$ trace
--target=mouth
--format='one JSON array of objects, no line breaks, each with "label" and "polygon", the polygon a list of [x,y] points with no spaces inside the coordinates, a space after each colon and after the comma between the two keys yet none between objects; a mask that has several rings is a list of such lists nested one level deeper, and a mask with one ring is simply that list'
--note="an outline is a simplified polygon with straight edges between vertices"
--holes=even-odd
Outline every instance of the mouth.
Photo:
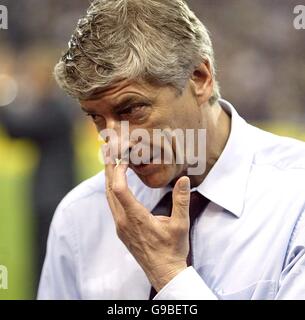
[{"label": "mouth", "polygon": [[153,156],[149,161],[148,163],[141,163],[137,165],[131,163],[130,166],[130,168],[134,170],[135,172],[139,174],[146,175],[153,173],[156,169],[156,164],[153,163]]},{"label": "mouth", "polygon": [[138,174],[141,175],[147,176],[152,174],[156,172],[156,171],[160,169],[160,166],[164,165],[163,160],[161,159],[165,158],[163,154],[164,151],[159,151],[161,152],[155,153],[152,152],[153,154],[147,162],[147,158],[142,162],[139,164],[134,164],[130,161],[129,167]]}]

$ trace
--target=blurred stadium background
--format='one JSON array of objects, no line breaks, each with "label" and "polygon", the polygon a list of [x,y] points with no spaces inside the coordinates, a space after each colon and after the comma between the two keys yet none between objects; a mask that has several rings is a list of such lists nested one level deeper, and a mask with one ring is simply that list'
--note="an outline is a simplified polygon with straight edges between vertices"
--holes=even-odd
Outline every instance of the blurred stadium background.
[{"label": "blurred stadium background", "polygon": [[[77,103],[66,97],[57,89],[52,78],[52,69],[62,51],[66,46],[77,20],[88,6],[89,0],[0,0],[0,4],[6,5],[9,13],[9,30],[0,30],[0,106],[7,105],[0,109],[0,265],[5,265],[9,271],[9,290],[0,290],[0,299],[31,299],[35,297],[38,274],[37,260],[38,256],[35,236],[37,227],[37,219],[33,201],[35,174],[41,164],[41,144],[29,135],[25,138],[10,131],[5,120],[8,117],[25,123],[36,123],[53,117],[53,111],[48,110],[43,98],[49,97],[53,106],[61,105],[61,110],[66,109],[65,117],[69,118],[72,125],[68,133],[72,140],[73,186],[102,169],[98,159],[99,142],[93,125],[79,112]],[[295,30],[293,26],[294,15],[293,8],[300,2],[292,0],[241,0],[188,0],[189,4],[210,30],[214,44],[218,69],[218,77],[222,90],[222,96],[236,106],[241,115],[254,124],[273,132],[305,140],[305,30]],[[36,110],[38,104],[42,109],[42,118]],[[1,112],[6,113],[10,112],[1,119]],[[52,171],[47,179],[52,180]]]}]

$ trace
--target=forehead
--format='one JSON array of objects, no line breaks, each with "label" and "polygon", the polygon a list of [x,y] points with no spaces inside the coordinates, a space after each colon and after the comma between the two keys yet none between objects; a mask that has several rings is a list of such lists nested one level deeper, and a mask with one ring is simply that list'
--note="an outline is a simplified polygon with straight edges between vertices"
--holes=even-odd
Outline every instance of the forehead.
[{"label": "forehead", "polygon": [[83,106],[93,108],[101,104],[109,106],[114,106],[118,104],[121,100],[131,96],[137,96],[141,98],[151,99],[155,97],[161,89],[160,87],[153,86],[147,83],[132,81],[124,80],[118,82],[104,90],[97,90],[95,94],[88,100],[80,100],[80,104]]}]

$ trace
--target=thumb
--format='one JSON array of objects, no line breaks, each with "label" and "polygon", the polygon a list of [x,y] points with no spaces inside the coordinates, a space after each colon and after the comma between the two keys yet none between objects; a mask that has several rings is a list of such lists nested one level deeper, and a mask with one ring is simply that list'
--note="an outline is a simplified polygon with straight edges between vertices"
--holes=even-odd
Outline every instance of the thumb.
[{"label": "thumb", "polygon": [[190,181],[188,177],[186,176],[182,176],[176,183],[173,192],[173,205],[172,214],[171,216],[175,219],[184,219],[188,220],[189,219],[189,215],[190,193]]}]

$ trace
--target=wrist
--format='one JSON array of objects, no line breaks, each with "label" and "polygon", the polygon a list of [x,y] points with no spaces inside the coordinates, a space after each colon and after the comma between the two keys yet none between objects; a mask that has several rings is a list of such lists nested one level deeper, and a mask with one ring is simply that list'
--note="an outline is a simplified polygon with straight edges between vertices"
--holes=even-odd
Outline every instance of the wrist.
[{"label": "wrist", "polygon": [[168,283],[181,272],[187,268],[187,266],[186,262],[184,262],[176,265],[170,266],[162,266],[155,268],[153,274],[148,274],[148,277],[152,285],[158,293],[167,283]]}]

